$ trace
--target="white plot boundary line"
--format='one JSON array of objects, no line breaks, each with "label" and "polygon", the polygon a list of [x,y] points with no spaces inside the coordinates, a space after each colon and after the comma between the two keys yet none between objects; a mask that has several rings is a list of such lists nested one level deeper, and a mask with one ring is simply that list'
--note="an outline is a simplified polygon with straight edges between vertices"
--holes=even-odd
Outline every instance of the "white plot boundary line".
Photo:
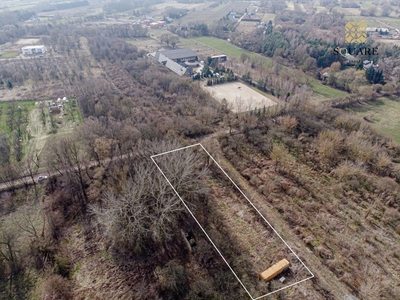
[{"label": "white plot boundary line", "polygon": [[[150,157],[156,166],[183,204],[198,225],[221,257],[244,289],[250,297],[253,300],[261,299],[262,298],[301,283],[307,280],[314,278],[315,276],[299,257],[279,234],[271,224],[267,220],[256,207],[243,192],[217,162],[203,146],[202,144],[198,143],[192,145],[157,154]],[[205,230],[191,211],[169,180],[165,174],[159,166],[154,159],[155,157],[189,148],[193,147],[195,146],[200,146],[220,169],[229,179],[245,198],[261,217],[270,227],[274,232],[289,249],[294,255],[301,263],[311,275],[311,276],[299,281],[269,293],[262,295],[254,299],[245,286],[231,267],[220,251],[209,236]]]}]

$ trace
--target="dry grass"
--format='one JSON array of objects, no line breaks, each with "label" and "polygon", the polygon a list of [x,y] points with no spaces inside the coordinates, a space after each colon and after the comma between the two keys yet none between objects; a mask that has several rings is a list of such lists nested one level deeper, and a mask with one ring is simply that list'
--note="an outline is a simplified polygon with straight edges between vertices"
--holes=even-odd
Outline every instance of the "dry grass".
[{"label": "dry grass", "polygon": [[260,109],[271,106],[276,105],[276,102],[273,101],[254,90],[243,84],[239,82],[233,82],[211,86],[205,86],[204,90],[208,91],[211,95],[219,101],[226,99],[228,105],[232,111],[237,112],[241,112],[248,111],[256,109]]}]

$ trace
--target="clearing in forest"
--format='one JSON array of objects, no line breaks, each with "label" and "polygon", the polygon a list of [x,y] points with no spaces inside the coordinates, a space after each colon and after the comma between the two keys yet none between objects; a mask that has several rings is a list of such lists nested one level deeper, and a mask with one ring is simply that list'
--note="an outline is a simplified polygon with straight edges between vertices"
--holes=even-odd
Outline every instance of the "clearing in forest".
[{"label": "clearing in forest", "polygon": [[[254,205],[250,200],[200,143],[190,146],[169,151],[151,156],[152,160],[215,249],[227,265],[240,284],[251,299],[259,299],[315,277],[308,268]],[[171,182],[179,179],[169,170],[164,167],[169,158],[175,161],[178,157],[186,157],[181,151],[189,151],[198,155],[201,168],[207,168],[209,172],[204,179],[204,183],[210,191],[208,198],[208,217],[204,218],[204,207],[200,204],[180,197],[185,192],[177,190]],[[280,275],[268,282],[259,281],[259,274],[283,259],[287,259],[291,265],[289,271],[283,274],[284,278]]]}]

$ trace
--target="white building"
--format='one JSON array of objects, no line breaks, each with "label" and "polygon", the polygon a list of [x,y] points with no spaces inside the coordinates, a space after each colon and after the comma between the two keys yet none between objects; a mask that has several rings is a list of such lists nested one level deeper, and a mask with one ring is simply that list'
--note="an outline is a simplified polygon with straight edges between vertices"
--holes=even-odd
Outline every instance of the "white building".
[{"label": "white building", "polygon": [[37,54],[41,55],[45,54],[47,50],[45,46],[43,45],[38,45],[36,46],[28,46],[24,47],[21,49],[23,54],[26,55],[33,55]]}]

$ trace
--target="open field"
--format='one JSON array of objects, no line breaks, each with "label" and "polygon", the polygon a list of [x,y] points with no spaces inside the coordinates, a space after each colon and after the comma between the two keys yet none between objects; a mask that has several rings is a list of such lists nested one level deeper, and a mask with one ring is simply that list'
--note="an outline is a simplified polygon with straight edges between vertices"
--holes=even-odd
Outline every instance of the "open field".
[{"label": "open field", "polygon": [[28,38],[26,39],[20,39],[15,43],[18,45],[32,45],[36,44],[40,42],[40,39],[36,38]]},{"label": "open field", "polygon": [[369,116],[373,121],[371,124],[378,132],[385,135],[390,136],[398,143],[400,143],[400,97],[394,97],[390,98],[382,97],[375,101],[360,105],[354,108],[348,109],[349,112],[361,117]]},{"label": "open field", "polygon": [[271,60],[264,56],[262,56],[258,54],[244,50],[232,44],[227,41],[221,39],[210,37],[203,37],[205,36],[192,39],[196,41],[204,44],[220,51],[224,54],[235,57],[236,59],[240,59],[241,53],[245,53],[251,57],[256,56],[261,57],[263,61],[263,65],[264,64],[268,66],[272,66],[272,64]]},{"label": "open field", "polygon": [[278,104],[277,103],[268,98],[254,90],[239,82],[232,82],[228,83],[210,86],[205,86],[204,90],[208,91],[211,95],[219,101],[226,100],[232,111],[237,112],[241,112],[253,110],[271,106]]},{"label": "open field", "polygon": [[384,39],[380,38],[375,40],[378,42],[383,43],[385,43],[392,44],[400,46],[400,40],[398,39]]},{"label": "open field", "polygon": [[273,24],[276,16],[276,14],[270,13],[265,13],[263,17],[262,16],[262,21],[265,22],[269,22],[267,21],[272,20]]},{"label": "open field", "polygon": [[[394,27],[399,29],[400,27],[400,19],[398,18],[380,17],[376,17],[375,19],[381,24],[380,27],[384,27],[386,25],[383,25],[386,24],[387,24]],[[382,24],[381,22],[385,23],[384,24]]]},{"label": "open field", "polygon": [[153,9],[157,11],[163,11],[168,7],[173,7],[181,9],[196,10],[200,10],[210,5],[208,4],[210,3],[188,3],[170,2],[167,2],[158,4],[152,6],[152,10]]},{"label": "open field", "polygon": [[17,57],[16,56],[20,53],[16,51],[9,51],[7,52],[3,52],[1,56],[0,55],[0,59],[5,59]]},{"label": "open field", "polygon": [[225,3],[227,4],[221,4],[218,6],[212,9],[212,11],[214,11],[215,12],[220,10],[227,6],[229,4]]},{"label": "open field", "polygon": [[10,105],[14,104],[21,107],[23,109],[27,109],[28,115],[35,107],[34,105],[35,101],[19,101],[17,102],[0,102],[0,133],[9,133],[9,129],[8,129],[6,124],[7,122],[7,110]]},{"label": "open field", "polygon": [[324,85],[317,80],[315,79],[314,78],[311,82],[311,85],[315,93],[319,94],[327,98],[344,97],[349,94],[347,94],[347,93],[337,89],[335,89],[327,85]]},{"label": "open field", "polygon": [[33,2],[27,1],[11,1],[3,0],[5,1],[1,1],[0,7],[0,11],[4,11],[8,10],[12,11],[19,10],[23,10],[32,8],[40,2],[38,1],[31,1]]},{"label": "open field", "polygon": [[190,22],[194,20],[200,22],[202,21],[208,24],[219,20],[225,16],[231,11],[235,11],[238,13],[243,13],[250,3],[246,2],[231,2],[216,11],[208,7],[201,10],[189,11],[187,15],[178,20],[183,23]]},{"label": "open field", "polygon": [[356,15],[346,15],[345,18],[350,21],[365,21],[367,24],[367,26],[374,27],[386,27],[387,25],[400,29],[400,21],[398,18],[382,17],[372,17]]},{"label": "open field", "polygon": [[250,33],[255,31],[256,30],[259,23],[257,22],[255,22],[241,21],[236,28],[236,32],[241,33]]},{"label": "open field", "polygon": [[366,22],[368,27],[382,27],[383,25],[372,18],[370,17],[349,15],[347,15],[345,16],[346,20],[353,21],[364,21]]}]

